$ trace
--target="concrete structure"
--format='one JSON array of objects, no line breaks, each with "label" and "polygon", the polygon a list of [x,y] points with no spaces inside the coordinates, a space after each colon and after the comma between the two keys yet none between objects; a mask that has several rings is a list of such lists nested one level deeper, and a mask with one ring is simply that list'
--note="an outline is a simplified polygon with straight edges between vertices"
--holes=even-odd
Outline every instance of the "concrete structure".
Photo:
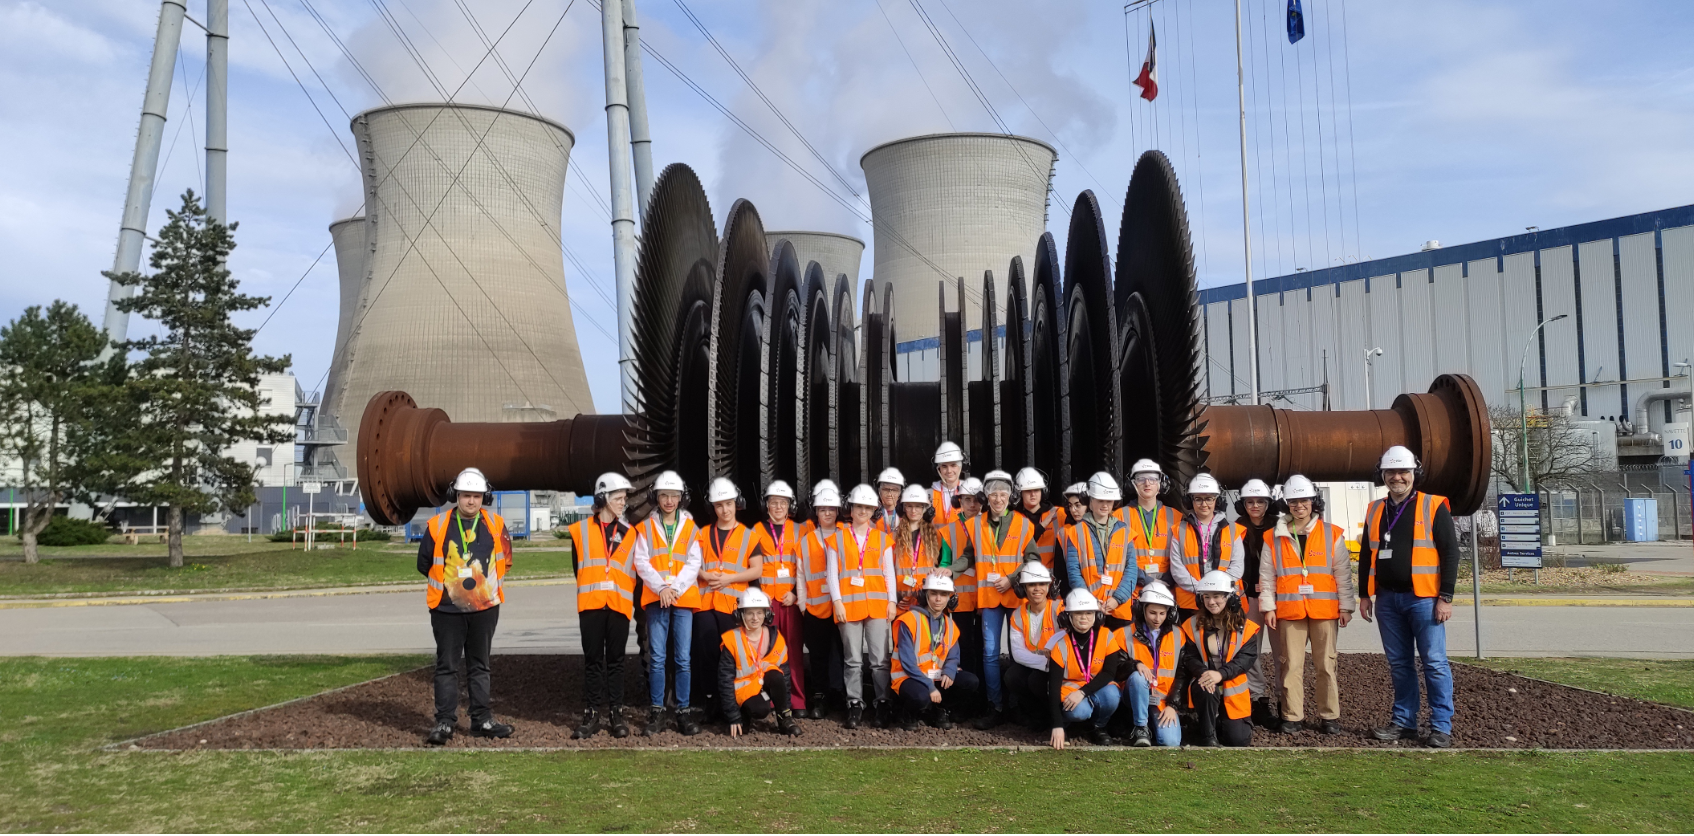
[{"label": "concrete structure", "polygon": [[845,274],[855,294],[855,305],[860,281],[860,267],[865,246],[865,241],[843,234],[815,231],[779,231],[767,230],[765,234],[773,252],[780,241],[786,239],[793,244],[802,272],[809,261],[817,261],[822,268],[827,286],[833,287],[836,276]]},{"label": "concrete structure", "polygon": [[423,406],[443,408],[455,421],[489,422],[555,419],[593,410],[566,289],[559,232],[562,195],[573,134],[562,125],[530,114],[473,105],[412,104],[378,108],[357,115],[351,123],[362,161],[370,242],[368,274],[348,327],[333,388],[326,394],[325,411],[348,431],[348,444],[338,452],[341,463],[356,463],[358,425],[369,397],[382,390],[403,389]]},{"label": "concrete structure", "polygon": [[1022,256],[1027,271],[1032,268],[1036,242],[1046,228],[1048,190],[1057,156],[1053,148],[1037,140],[1002,134],[933,134],[898,140],[874,147],[861,158],[875,221],[874,278],[894,285],[896,337],[903,345],[939,335],[937,279],[966,278],[967,288],[966,323],[980,323],[980,288],[984,270],[994,271],[998,304],[1004,305],[1006,276],[1012,256]]},{"label": "concrete structure", "polygon": [[369,282],[370,254],[374,242],[367,216],[360,215],[336,221],[329,226],[337,262],[339,278],[339,317],[330,371],[327,378],[329,391],[336,391],[345,370],[344,351],[348,335],[352,329],[362,293]]}]

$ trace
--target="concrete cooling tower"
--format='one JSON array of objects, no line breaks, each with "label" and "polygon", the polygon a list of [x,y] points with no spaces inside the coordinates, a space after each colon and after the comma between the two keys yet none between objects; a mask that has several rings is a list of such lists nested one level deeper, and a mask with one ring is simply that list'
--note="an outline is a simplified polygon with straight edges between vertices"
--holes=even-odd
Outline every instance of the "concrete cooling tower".
[{"label": "concrete cooling tower", "polygon": [[421,407],[440,407],[455,421],[485,422],[551,420],[594,411],[566,291],[559,232],[562,197],[573,133],[560,124],[529,114],[483,106],[412,104],[378,108],[356,115],[351,123],[361,158],[370,241],[367,272],[352,316],[342,315],[348,331],[331,373],[335,385],[326,395],[326,410],[348,430],[349,442],[338,456],[349,467],[357,461],[358,424],[372,395],[397,388],[411,393]]},{"label": "concrete cooling tower", "polygon": [[[1036,242],[1046,227],[1047,193],[1057,155],[1053,147],[1034,139],[996,134],[963,133],[928,135],[892,141],[869,150],[861,159],[875,219],[874,279],[894,287],[896,334],[902,343],[939,334],[937,280],[964,277],[968,286],[979,286],[985,269],[993,271],[997,300],[1005,301],[1005,279],[1012,256],[1022,256],[1027,275],[1032,268]],[[978,298],[971,292],[964,322],[981,322]]]},{"label": "concrete cooling tower", "polygon": [[854,289],[856,300],[860,279],[860,269],[865,243],[860,239],[837,233],[810,231],[773,231],[767,230],[765,234],[773,253],[781,240],[788,240],[794,247],[802,270],[809,261],[817,261],[822,268],[827,283],[832,287],[837,276],[843,274],[847,276],[850,287]]},{"label": "concrete cooling tower", "polygon": [[330,374],[327,381],[328,391],[335,391],[340,383],[338,372],[345,371],[341,361],[348,335],[353,324],[362,292],[369,276],[369,257],[372,241],[367,217],[362,215],[336,221],[329,226],[339,273],[339,315]]}]

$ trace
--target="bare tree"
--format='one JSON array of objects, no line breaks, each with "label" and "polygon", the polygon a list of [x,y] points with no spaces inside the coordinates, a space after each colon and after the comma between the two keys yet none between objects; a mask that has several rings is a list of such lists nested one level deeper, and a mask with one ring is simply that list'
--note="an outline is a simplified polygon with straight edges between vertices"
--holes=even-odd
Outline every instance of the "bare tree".
[{"label": "bare tree", "polygon": [[[1528,417],[1528,462],[1534,485],[1541,487],[1567,487],[1577,479],[1599,472],[1606,465],[1590,433],[1575,427],[1569,415],[1559,411],[1545,412],[1532,409]],[[1497,405],[1490,408],[1490,418],[1494,437],[1492,471],[1495,477],[1520,489],[1524,486],[1524,418],[1514,406]]]}]

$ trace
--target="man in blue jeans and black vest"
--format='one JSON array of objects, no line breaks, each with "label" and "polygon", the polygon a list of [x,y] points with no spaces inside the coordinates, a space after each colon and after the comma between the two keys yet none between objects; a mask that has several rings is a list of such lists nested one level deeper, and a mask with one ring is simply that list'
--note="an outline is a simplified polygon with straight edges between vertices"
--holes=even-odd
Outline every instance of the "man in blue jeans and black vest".
[{"label": "man in blue jeans and black vest", "polygon": [[1432,748],[1448,748],[1452,743],[1453,679],[1446,653],[1445,623],[1450,618],[1459,557],[1457,537],[1447,498],[1413,490],[1422,468],[1412,451],[1397,445],[1386,450],[1378,466],[1389,497],[1373,502],[1367,512],[1359,556],[1359,611],[1368,622],[1376,617],[1395,692],[1391,723],[1372,732],[1377,740],[1418,739],[1419,686],[1418,667],[1414,654],[1421,658],[1430,711],[1430,731],[1424,742]]}]

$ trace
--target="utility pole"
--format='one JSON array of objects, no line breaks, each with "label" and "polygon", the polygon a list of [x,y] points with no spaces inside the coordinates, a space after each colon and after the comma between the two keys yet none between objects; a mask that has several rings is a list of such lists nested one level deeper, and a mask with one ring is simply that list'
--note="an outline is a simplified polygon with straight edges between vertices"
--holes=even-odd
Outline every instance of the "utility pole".
[{"label": "utility pole", "polygon": [[1373,358],[1383,355],[1383,350],[1379,347],[1364,350],[1365,368],[1365,395],[1366,401],[1364,409],[1369,410],[1374,409],[1371,387],[1372,382]]},{"label": "utility pole", "polygon": [[1524,369],[1529,348],[1539,331],[1547,325],[1560,320],[1568,318],[1569,314],[1561,314],[1539,324],[1531,333],[1526,341],[1520,360],[1519,392],[1520,396],[1521,442],[1520,446],[1523,465],[1522,493],[1533,493],[1533,480],[1529,455],[1527,414],[1525,400]]},{"label": "utility pole", "polygon": [[226,224],[227,170],[228,54],[229,20],[228,0],[207,0],[206,137],[206,208],[210,219]]},{"label": "utility pole", "polygon": [[639,30],[634,0],[621,0],[623,18],[625,79],[637,204],[635,209],[638,220],[644,222],[654,183],[651,141],[644,89]]},{"label": "utility pole", "polygon": [[1250,382],[1253,405],[1259,404],[1259,369],[1256,334],[1256,305],[1252,281],[1250,223],[1246,141],[1246,121],[1244,97],[1244,70],[1242,47],[1241,0],[1235,0],[1235,23],[1238,87],[1239,128],[1243,210],[1244,264],[1250,368]]},{"label": "utility pole", "polygon": [[626,83],[626,67],[623,4],[620,0],[605,0],[602,5],[602,15],[609,164],[613,214],[612,227],[613,234],[620,384],[620,392],[625,411],[636,411],[636,391],[633,373],[633,296],[636,253],[634,212],[631,178],[630,116]]}]

